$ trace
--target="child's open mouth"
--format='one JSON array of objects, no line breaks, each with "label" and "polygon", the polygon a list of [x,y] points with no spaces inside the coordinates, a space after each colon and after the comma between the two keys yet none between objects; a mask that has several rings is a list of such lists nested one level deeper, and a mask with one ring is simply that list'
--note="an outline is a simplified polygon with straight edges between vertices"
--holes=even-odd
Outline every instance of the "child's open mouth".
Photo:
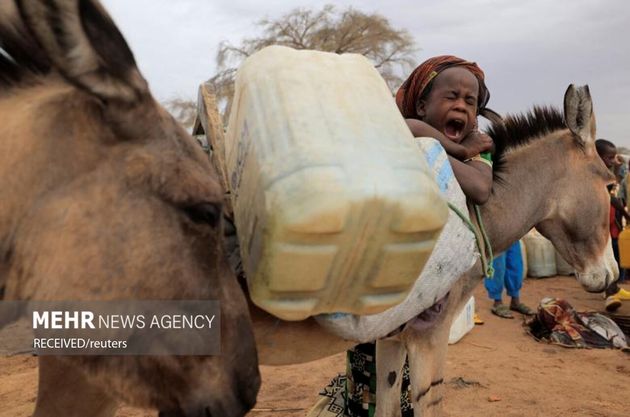
[{"label": "child's open mouth", "polygon": [[447,121],[445,127],[444,132],[447,137],[452,140],[461,140],[461,135],[465,126],[465,121],[458,119],[451,119]]}]

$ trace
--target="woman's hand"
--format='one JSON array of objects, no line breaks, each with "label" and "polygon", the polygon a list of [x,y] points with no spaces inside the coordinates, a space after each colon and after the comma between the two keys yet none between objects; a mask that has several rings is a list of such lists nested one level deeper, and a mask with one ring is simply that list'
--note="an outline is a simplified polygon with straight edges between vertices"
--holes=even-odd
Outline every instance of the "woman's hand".
[{"label": "woman's hand", "polygon": [[460,144],[461,145],[466,148],[467,155],[465,159],[471,158],[483,152],[492,152],[494,145],[492,138],[486,134],[482,133],[477,130],[473,130],[464,138]]}]

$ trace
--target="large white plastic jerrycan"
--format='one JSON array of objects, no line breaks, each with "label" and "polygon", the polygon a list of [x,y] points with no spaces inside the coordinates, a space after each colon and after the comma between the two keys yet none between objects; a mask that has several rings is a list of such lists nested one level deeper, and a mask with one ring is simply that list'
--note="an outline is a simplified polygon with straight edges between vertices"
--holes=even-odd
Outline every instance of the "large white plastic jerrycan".
[{"label": "large white plastic jerrycan", "polygon": [[402,301],[419,275],[448,217],[448,209],[431,174],[383,79],[366,58],[355,54],[342,55],[270,46],[249,57],[239,69],[226,137],[226,164],[241,252],[251,298],[259,307],[285,320],[298,320],[320,313],[343,312],[366,315],[380,312]]}]

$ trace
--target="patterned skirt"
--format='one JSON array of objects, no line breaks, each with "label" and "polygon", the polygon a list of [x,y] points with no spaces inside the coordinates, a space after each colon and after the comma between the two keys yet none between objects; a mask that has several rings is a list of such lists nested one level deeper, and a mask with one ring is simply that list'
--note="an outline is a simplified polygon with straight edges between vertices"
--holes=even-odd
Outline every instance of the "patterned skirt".
[{"label": "patterned skirt", "polygon": [[[308,417],[374,417],[376,408],[376,374],[375,343],[366,343],[357,345],[352,349],[347,351],[346,375],[337,375],[319,395],[324,396],[311,411]],[[410,400],[410,386],[408,361],[406,359],[402,372],[401,401],[401,409],[402,417],[413,417],[413,410]]]}]

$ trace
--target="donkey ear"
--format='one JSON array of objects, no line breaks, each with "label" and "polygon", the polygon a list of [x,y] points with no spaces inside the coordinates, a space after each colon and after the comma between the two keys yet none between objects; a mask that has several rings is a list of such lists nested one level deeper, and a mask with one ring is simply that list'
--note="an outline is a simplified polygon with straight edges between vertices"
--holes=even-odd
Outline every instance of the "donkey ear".
[{"label": "donkey ear", "polygon": [[503,124],[504,122],[503,118],[500,114],[489,108],[484,108],[480,110],[479,114],[494,124]]},{"label": "donkey ear", "polygon": [[148,94],[148,85],[137,68],[133,55],[123,37],[109,16],[98,2],[91,0],[17,0],[17,4],[23,20],[57,70],[72,83],[104,100],[116,100],[131,103]]},{"label": "donkey ear", "polygon": [[564,115],[566,124],[570,131],[580,138],[585,143],[594,142],[596,133],[595,120],[590,92],[587,85],[578,87],[571,84],[566,91],[564,98]]}]

